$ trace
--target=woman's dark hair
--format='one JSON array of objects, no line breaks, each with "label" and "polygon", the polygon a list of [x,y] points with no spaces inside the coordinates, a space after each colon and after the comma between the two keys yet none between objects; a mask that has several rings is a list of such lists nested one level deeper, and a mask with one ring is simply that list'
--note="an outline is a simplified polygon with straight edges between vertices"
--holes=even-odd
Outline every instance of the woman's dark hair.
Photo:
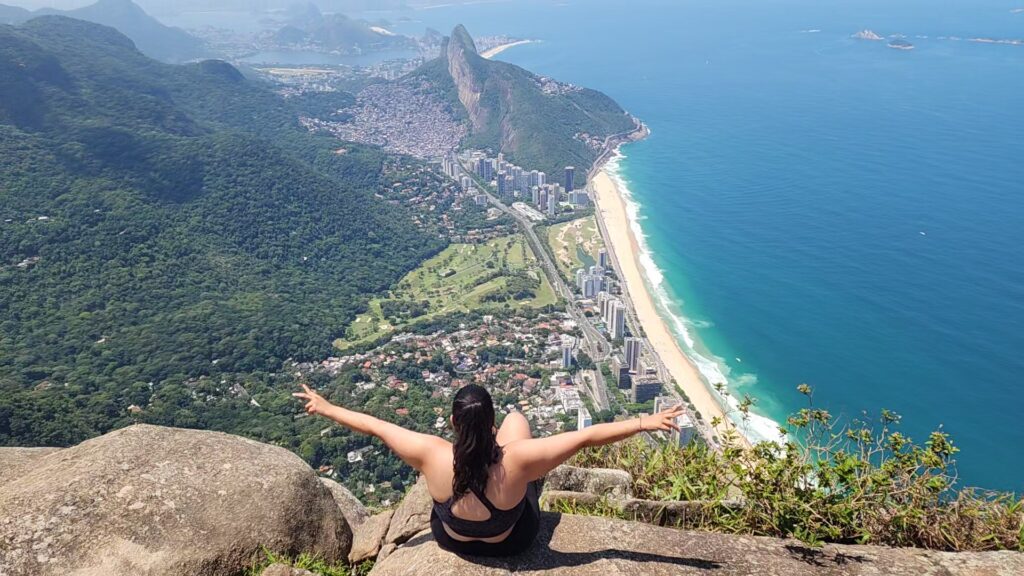
[{"label": "woman's dark hair", "polygon": [[469,492],[482,493],[486,488],[490,466],[501,459],[502,451],[496,440],[494,429],[495,421],[495,413],[491,396],[485,389],[477,385],[471,384],[460,389],[456,394],[453,401],[452,418],[455,434],[453,491],[455,500]]}]

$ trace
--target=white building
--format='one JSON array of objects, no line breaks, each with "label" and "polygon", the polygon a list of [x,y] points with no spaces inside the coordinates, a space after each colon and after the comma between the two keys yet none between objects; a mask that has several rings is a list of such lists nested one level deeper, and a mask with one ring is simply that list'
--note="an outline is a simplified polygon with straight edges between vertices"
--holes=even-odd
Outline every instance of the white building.
[{"label": "white building", "polygon": [[617,299],[611,299],[607,306],[607,312],[604,318],[605,324],[610,336],[613,340],[623,338],[625,331],[625,307],[621,301]]},{"label": "white building", "polygon": [[561,360],[561,368],[567,370],[572,367],[573,362],[575,339],[570,336],[563,336],[561,348],[562,357]]},{"label": "white building", "polygon": [[592,425],[592,419],[591,415],[585,406],[579,406],[577,416],[578,416],[577,425],[577,430],[582,430]]}]

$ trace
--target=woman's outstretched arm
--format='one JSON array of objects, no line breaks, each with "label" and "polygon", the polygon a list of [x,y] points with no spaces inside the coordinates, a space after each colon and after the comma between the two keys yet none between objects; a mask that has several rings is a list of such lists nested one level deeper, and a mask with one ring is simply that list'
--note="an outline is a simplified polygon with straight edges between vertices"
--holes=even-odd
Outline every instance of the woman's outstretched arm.
[{"label": "woman's outstretched arm", "polygon": [[378,437],[401,459],[415,469],[422,472],[430,456],[446,446],[450,449],[450,444],[442,438],[409,430],[397,425],[369,415],[334,405],[303,383],[303,392],[293,393],[293,396],[306,400],[305,411],[311,415],[321,415],[355,431]]},{"label": "woman's outstretched arm", "polygon": [[609,444],[622,440],[643,431],[679,429],[674,420],[683,414],[682,406],[675,406],[655,414],[617,422],[594,425],[583,430],[557,434],[546,438],[528,439],[511,442],[505,449],[505,457],[509,465],[525,476],[524,481],[531,481],[540,478],[584,448]]}]

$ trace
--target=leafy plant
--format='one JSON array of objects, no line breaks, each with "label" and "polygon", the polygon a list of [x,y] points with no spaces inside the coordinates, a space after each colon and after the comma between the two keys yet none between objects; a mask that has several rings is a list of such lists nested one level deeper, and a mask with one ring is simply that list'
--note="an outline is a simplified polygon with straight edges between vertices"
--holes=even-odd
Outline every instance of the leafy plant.
[{"label": "leafy plant", "polygon": [[308,570],[322,576],[363,576],[368,574],[373,565],[373,561],[366,561],[360,564],[352,565],[345,563],[329,563],[319,556],[314,554],[303,553],[294,558],[282,554],[278,554],[264,547],[258,557],[253,562],[252,566],[245,572],[245,576],[260,576],[266,568],[273,564],[283,564],[295,568]]},{"label": "leafy plant", "polygon": [[[885,409],[875,421],[854,420],[843,426],[826,411],[814,406],[810,387],[802,384],[798,390],[808,398],[808,406],[787,419],[786,442],[764,442],[748,448],[739,442],[734,429],[723,433],[724,447],[718,452],[700,443],[681,448],[668,444],[655,447],[639,440],[585,451],[573,460],[579,466],[621,468],[633,475],[635,497],[653,500],[682,500],[703,502],[702,513],[688,516],[687,527],[724,532],[796,538],[815,546],[825,542],[882,544],[953,551],[1010,549],[1024,551],[1024,501],[1012,494],[958,487],[954,456],[958,451],[947,434],[938,429],[921,445],[898,431],[899,416]],[[607,515],[608,507],[596,506],[589,512]],[[747,399],[739,409],[746,414],[751,403]],[[740,500],[741,506],[722,505],[728,500]]]}]

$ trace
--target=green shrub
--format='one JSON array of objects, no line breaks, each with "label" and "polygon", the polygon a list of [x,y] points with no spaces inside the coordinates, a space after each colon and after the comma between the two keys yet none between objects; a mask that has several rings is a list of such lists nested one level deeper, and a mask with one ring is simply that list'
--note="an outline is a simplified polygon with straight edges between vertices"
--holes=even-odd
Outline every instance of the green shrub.
[{"label": "green shrub", "polygon": [[245,572],[245,576],[260,576],[266,568],[273,564],[282,564],[296,568],[308,570],[322,576],[363,576],[368,574],[373,565],[372,561],[367,561],[357,565],[351,565],[347,563],[340,563],[332,564],[315,555],[304,553],[295,558],[273,552],[263,547],[259,558],[253,560],[252,566]]},{"label": "green shrub", "polygon": [[[1024,501],[1015,495],[958,487],[954,456],[958,451],[947,434],[938,429],[921,446],[896,430],[900,418],[887,410],[873,423],[856,420],[841,426],[828,412],[814,407],[809,386],[803,385],[798,389],[808,397],[808,406],[789,418],[786,443],[765,442],[749,448],[739,443],[734,429],[724,433],[724,448],[718,452],[698,443],[680,449],[669,444],[654,446],[639,440],[583,451],[572,462],[578,466],[620,468],[633,474],[635,496],[641,499],[703,501],[702,513],[687,516],[686,527],[723,532],[797,538],[813,546],[828,542],[908,546],[950,551],[1007,549],[1024,551]],[[575,506],[573,511],[608,515],[609,505],[591,507]],[[741,506],[723,505],[730,500],[740,500]],[[740,409],[749,410],[749,400]]]}]

